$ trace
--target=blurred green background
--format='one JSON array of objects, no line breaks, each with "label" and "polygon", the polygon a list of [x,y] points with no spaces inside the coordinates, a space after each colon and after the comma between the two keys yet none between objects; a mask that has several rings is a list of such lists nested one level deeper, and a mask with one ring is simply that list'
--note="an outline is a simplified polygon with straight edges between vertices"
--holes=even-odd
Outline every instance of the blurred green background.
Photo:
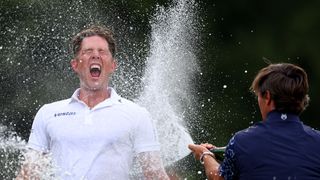
[{"label": "blurred green background", "polygon": [[[196,0],[197,4],[200,42],[193,45],[198,51],[197,55],[201,73],[193,79],[197,100],[194,105],[197,110],[196,121],[191,113],[186,119],[188,128],[196,143],[210,142],[219,146],[226,145],[230,137],[236,132],[260,120],[260,113],[255,98],[249,91],[249,87],[257,71],[271,62],[287,62],[299,65],[305,69],[309,75],[311,103],[302,116],[304,123],[319,130],[320,124],[318,110],[320,106],[320,55],[319,48],[320,36],[318,32],[320,28],[320,1],[296,1],[282,0],[261,1],[247,0],[240,1],[220,0]],[[0,93],[0,113],[1,123],[26,140],[29,135],[34,115],[43,104],[69,97],[78,85],[78,81],[69,66],[70,54],[68,48],[68,43],[71,36],[85,25],[99,23],[109,26],[115,31],[121,53],[125,52],[126,58],[137,64],[135,70],[137,74],[142,74],[143,70],[144,58],[148,51],[148,44],[150,36],[150,21],[158,6],[168,7],[175,2],[167,0],[133,0],[129,1],[93,0],[88,1],[74,0],[67,2],[60,0],[1,0],[0,5],[0,76],[1,80]],[[140,87],[132,87],[123,95],[130,99],[134,99]],[[195,179],[204,176],[200,174],[201,168],[196,163],[191,163],[197,167],[185,174],[193,174]]]}]

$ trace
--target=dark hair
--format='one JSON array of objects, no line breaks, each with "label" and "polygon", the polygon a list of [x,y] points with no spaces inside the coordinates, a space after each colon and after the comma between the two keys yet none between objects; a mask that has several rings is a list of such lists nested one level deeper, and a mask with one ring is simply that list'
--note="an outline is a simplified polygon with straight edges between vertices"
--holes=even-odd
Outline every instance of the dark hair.
[{"label": "dark hair", "polygon": [[99,36],[103,38],[108,42],[110,52],[114,58],[116,51],[116,45],[115,40],[113,36],[114,35],[112,31],[109,29],[103,26],[101,26],[95,25],[83,30],[73,37],[72,42],[72,47],[73,55],[76,56],[79,52],[81,48],[81,44],[83,39],[87,37],[95,36],[95,35]]},{"label": "dark hair", "polygon": [[309,98],[308,94],[309,88],[307,74],[302,68],[292,64],[286,63],[281,63],[277,64],[272,64],[260,70],[253,81],[250,90],[256,94],[260,92],[263,97],[268,90],[271,96],[271,99],[274,100],[276,110],[283,112],[289,112],[297,114],[301,114],[307,107],[309,102]]}]

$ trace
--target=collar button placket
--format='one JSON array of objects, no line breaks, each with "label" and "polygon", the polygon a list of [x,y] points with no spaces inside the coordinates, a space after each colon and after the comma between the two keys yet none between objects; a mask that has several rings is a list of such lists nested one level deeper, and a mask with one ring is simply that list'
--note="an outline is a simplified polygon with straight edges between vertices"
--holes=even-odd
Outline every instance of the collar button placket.
[{"label": "collar button placket", "polygon": [[88,108],[86,108],[85,111],[84,117],[85,116],[84,120],[84,124],[88,125],[92,124],[92,110],[91,110]]}]

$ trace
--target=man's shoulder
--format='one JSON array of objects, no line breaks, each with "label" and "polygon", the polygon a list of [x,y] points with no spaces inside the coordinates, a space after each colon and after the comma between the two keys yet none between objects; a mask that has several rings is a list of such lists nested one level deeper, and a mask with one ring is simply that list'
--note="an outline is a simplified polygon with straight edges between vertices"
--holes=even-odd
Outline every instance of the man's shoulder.
[{"label": "man's shoulder", "polygon": [[238,141],[239,140],[243,139],[247,141],[247,140],[259,138],[260,136],[264,136],[265,134],[266,128],[264,128],[264,124],[262,122],[258,122],[253,125],[248,127],[248,128],[241,130],[236,133],[235,132],[234,139],[235,137]]},{"label": "man's shoulder", "polygon": [[70,98],[66,99],[60,100],[45,104],[47,106],[56,106],[65,105],[69,103],[70,102]]},{"label": "man's shoulder", "polygon": [[149,111],[144,107],[138,103],[135,102],[124,98],[121,98],[120,103],[119,103],[115,106],[114,106],[118,111],[116,112],[121,112],[121,114],[127,117],[132,120],[137,120],[140,122],[144,122],[147,120],[151,119],[151,115]]},{"label": "man's shoulder", "polygon": [[264,124],[261,122],[257,122],[259,123],[256,123],[252,125],[245,129],[239,131],[235,134],[242,135],[248,135],[252,134],[257,133],[262,130],[263,130],[263,128]]},{"label": "man's shoulder", "polygon": [[40,108],[43,110],[53,110],[58,108],[62,108],[69,104],[70,103],[70,99],[63,99],[65,100],[61,100],[45,104]]},{"label": "man's shoulder", "polygon": [[307,125],[303,125],[303,127],[304,131],[313,136],[318,137],[316,138],[320,139],[320,131],[311,127]]},{"label": "man's shoulder", "polygon": [[140,105],[137,103],[131,100],[124,98],[121,97],[119,101],[122,106],[126,106],[124,107],[128,109],[128,110],[139,111],[145,111],[145,108]]}]

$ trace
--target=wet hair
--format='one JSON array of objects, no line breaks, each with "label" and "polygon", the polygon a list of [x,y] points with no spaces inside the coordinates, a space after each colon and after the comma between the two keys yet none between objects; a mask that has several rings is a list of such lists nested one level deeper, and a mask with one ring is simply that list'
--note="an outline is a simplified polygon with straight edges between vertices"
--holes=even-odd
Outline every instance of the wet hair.
[{"label": "wet hair", "polygon": [[271,64],[264,68],[259,71],[252,83],[250,90],[256,94],[261,93],[263,98],[268,90],[269,91],[272,99],[274,101],[276,110],[283,112],[287,112],[297,114],[301,114],[305,110],[309,103],[309,98],[308,93],[309,89],[308,80],[306,72],[302,68],[292,64],[286,63],[281,63],[277,64]]},{"label": "wet hair", "polygon": [[116,49],[116,45],[113,32],[109,29],[103,26],[95,25],[94,26],[90,26],[89,28],[83,30],[74,36],[72,40],[71,46],[73,53],[74,56],[77,56],[81,48],[81,44],[84,38],[94,36],[99,36],[103,38],[108,42],[109,48],[110,51],[113,57],[115,57]]}]

